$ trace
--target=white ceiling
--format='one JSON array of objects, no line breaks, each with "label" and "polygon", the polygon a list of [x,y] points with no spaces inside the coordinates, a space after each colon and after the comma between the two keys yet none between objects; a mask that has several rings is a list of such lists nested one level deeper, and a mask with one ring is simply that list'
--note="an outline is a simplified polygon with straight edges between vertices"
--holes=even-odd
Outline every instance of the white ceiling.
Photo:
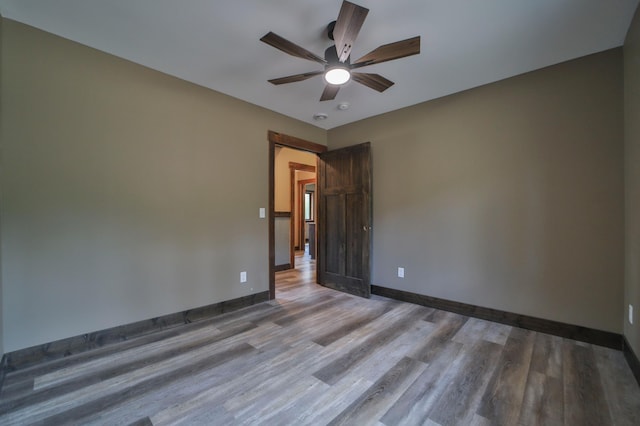
[{"label": "white ceiling", "polygon": [[[324,82],[320,76],[301,82],[273,87],[267,79],[321,69],[319,64],[290,56],[258,40],[270,30],[321,56],[331,43],[325,35],[326,24],[336,19],[343,0],[0,0],[0,12],[6,18],[13,19],[143,65],[309,123],[327,129],[464,90],[557,63],[622,45],[639,0],[351,0],[370,10],[352,51],[352,58],[357,58],[380,45],[420,35],[422,39],[421,54],[364,68],[363,72],[378,73],[397,83],[382,94],[352,81],[343,87],[333,101],[319,102]],[[314,121],[313,115],[320,112],[330,116],[324,121]],[[352,106],[346,111],[338,111],[337,104],[347,102]]]}]

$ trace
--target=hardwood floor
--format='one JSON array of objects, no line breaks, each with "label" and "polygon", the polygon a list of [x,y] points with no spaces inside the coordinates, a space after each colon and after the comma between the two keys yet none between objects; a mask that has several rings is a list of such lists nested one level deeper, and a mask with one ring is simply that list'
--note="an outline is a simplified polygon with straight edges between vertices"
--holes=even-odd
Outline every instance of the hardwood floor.
[{"label": "hardwood floor", "polygon": [[314,265],[308,258],[298,257],[296,270],[277,273],[277,299],[227,314],[8,373],[0,393],[0,424],[135,424],[139,425],[198,424],[257,424],[490,425],[640,425],[640,390],[621,352],[574,341],[374,296],[370,301],[314,285]]}]

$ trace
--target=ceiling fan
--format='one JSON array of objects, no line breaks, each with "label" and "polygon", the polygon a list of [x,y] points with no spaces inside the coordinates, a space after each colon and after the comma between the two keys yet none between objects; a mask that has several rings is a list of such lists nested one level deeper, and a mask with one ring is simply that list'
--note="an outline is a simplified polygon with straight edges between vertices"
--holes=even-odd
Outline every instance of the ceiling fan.
[{"label": "ceiling fan", "polygon": [[335,45],[328,48],[322,58],[272,32],[268,33],[259,40],[291,55],[319,63],[325,67],[323,71],[314,71],[268,80],[272,84],[277,85],[302,81],[318,75],[323,75],[327,83],[319,101],[333,100],[342,85],[352,80],[378,91],[383,92],[395,83],[378,74],[351,72],[355,69],[413,55],[420,53],[420,36],[380,46],[354,62],[350,64],[350,55],[352,47],[370,9],[359,6],[348,1],[343,1],[337,20],[330,23],[327,28],[329,39],[334,40]]}]

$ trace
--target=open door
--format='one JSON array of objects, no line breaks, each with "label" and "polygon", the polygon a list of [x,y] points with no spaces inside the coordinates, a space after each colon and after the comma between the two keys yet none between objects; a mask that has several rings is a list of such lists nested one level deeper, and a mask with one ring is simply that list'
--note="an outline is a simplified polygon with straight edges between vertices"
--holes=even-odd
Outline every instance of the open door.
[{"label": "open door", "polygon": [[319,154],[317,181],[318,220],[317,235],[318,252],[317,275],[318,283],[327,287],[368,298],[371,294],[370,285],[370,261],[372,212],[371,181],[371,154],[370,143],[361,144]]}]

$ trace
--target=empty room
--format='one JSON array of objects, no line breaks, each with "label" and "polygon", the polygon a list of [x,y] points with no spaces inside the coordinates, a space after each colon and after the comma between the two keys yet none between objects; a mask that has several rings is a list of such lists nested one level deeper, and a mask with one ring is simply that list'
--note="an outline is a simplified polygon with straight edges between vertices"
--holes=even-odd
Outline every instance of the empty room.
[{"label": "empty room", "polygon": [[640,415],[640,0],[492,0],[306,1],[0,0],[0,425],[234,425],[638,425]]}]

